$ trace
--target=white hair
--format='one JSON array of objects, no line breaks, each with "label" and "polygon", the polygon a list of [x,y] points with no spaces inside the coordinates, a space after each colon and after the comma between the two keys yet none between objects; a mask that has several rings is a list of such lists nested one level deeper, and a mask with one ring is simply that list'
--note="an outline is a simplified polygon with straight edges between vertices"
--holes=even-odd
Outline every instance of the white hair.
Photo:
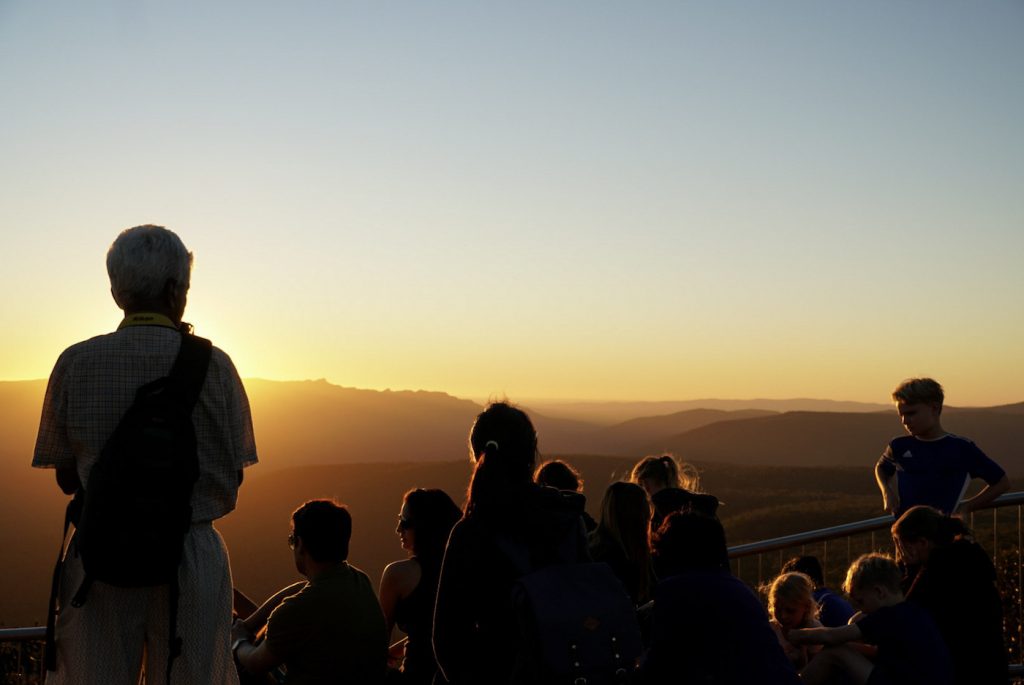
[{"label": "white hair", "polygon": [[164,227],[152,225],[142,225],[123,230],[111,245],[107,253],[106,264],[113,295],[120,304],[144,303],[159,300],[168,282],[172,281],[184,291],[188,290],[193,257],[177,235]]}]

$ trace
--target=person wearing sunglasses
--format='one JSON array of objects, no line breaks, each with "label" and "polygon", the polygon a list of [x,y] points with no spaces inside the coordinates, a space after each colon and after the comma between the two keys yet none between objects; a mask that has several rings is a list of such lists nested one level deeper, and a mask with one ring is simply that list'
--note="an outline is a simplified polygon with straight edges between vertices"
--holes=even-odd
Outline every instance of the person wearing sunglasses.
[{"label": "person wearing sunglasses", "polygon": [[247,618],[236,620],[232,629],[232,651],[243,669],[252,674],[265,673],[283,664],[286,669],[288,684],[311,685],[344,682],[380,684],[385,676],[387,643],[383,614],[367,575],[347,562],[353,520],[346,507],[332,500],[321,499],[307,501],[292,514],[292,530],[287,540],[293,554],[296,568],[308,581],[284,588]]},{"label": "person wearing sunglasses", "polygon": [[406,559],[393,562],[384,569],[380,585],[380,599],[389,640],[396,625],[407,636],[391,645],[389,659],[401,674],[396,680],[407,685],[428,685],[433,681],[437,666],[432,647],[432,624],[439,575],[447,541],[452,528],[463,513],[446,492],[438,489],[413,489],[404,495],[396,529],[402,547],[410,556]]}]

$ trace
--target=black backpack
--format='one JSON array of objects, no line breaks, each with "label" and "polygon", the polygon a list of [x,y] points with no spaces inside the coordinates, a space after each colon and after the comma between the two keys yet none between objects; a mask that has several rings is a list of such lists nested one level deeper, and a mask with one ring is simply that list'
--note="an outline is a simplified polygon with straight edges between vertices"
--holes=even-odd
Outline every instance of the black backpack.
[{"label": "black backpack", "polygon": [[[173,659],[180,653],[181,641],[176,633],[179,566],[185,537],[192,522],[191,493],[199,475],[196,437],[192,416],[209,367],[211,341],[191,335],[186,324],[181,325],[181,347],[169,375],[139,387],[134,399],[103,448],[88,477],[88,489],[78,491],[68,507],[65,523],[65,537],[69,523],[75,523],[77,548],[85,571],[85,579],[71,600],[71,607],[81,607],[87,600],[92,582],[97,581],[120,587],[170,586],[170,652],[168,660],[168,680]],[[54,633],[56,596],[59,592],[60,558],[55,572],[47,634],[47,668],[54,671],[56,664]]]},{"label": "black backpack", "polygon": [[542,685],[620,685],[629,681],[642,650],[641,633],[635,607],[621,582],[605,562],[577,561],[571,554],[572,540],[566,540],[561,546],[563,552],[540,562],[527,546],[505,538],[498,538],[498,546],[522,575],[513,586],[511,598],[512,608],[518,624],[520,644],[513,666],[512,682]]}]

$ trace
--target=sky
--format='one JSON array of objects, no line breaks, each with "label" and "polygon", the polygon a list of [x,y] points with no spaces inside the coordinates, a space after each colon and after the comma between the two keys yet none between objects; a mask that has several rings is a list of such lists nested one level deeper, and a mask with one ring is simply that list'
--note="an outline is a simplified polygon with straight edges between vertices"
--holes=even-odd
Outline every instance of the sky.
[{"label": "sky", "polygon": [[906,376],[931,375],[943,382],[951,405],[988,405],[1024,401],[1024,125],[1024,3],[1014,0],[840,1],[576,2],[277,2],[0,0],[0,307],[7,326],[0,340],[0,380],[45,378],[63,347],[114,328],[120,316],[110,297],[103,256],[119,230],[149,222],[177,231],[196,256],[186,320],[230,354],[244,378],[317,379],[359,388],[440,390],[462,397],[658,400],[810,397],[879,402]]}]

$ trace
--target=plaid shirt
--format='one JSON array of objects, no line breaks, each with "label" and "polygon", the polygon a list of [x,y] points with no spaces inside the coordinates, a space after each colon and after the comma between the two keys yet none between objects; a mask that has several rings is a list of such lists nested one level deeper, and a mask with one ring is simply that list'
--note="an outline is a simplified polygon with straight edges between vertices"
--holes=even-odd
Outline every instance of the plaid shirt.
[{"label": "plaid shirt", "polygon": [[[175,329],[159,326],[129,326],[116,332],[95,337],[72,346],[61,354],[51,374],[46,392],[32,466],[39,468],[76,467],[83,486],[87,487],[90,470],[107,440],[132,402],[139,386],[169,374],[180,345],[180,335]],[[213,521],[234,510],[237,497],[239,470],[257,462],[257,457],[249,404],[241,381],[229,357],[214,346],[207,375],[192,417],[196,432],[200,475],[192,494],[193,522]]]}]

